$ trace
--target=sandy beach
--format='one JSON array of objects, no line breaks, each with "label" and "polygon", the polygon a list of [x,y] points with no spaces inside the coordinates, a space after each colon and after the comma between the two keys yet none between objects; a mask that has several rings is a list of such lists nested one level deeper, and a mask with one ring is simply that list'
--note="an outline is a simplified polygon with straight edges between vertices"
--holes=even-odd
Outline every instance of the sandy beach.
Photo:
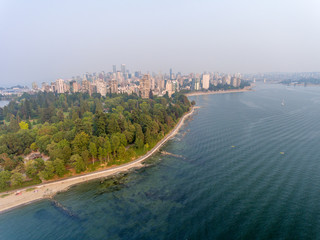
[{"label": "sandy beach", "polygon": [[187,97],[192,96],[204,95],[219,94],[234,93],[238,93],[252,91],[251,87],[246,87],[243,89],[235,89],[219,91],[209,91],[203,92],[201,91],[197,92],[193,92],[185,94]]},{"label": "sandy beach", "polygon": [[56,181],[33,186],[5,193],[0,194],[0,213],[14,208],[20,206],[28,204],[32,202],[51,197],[55,195],[56,193],[67,190],[70,186],[91,180],[106,177],[122,172],[127,171],[132,168],[143,167],[142,162],[159,150],[165,143],[177,133],[183,124],[186,118],[187,118],[193,114],[195,107],[194,107],[181,118],[175,128],[169,133],[148,152],[144,155],[133,161],[120,166],[112,167],[107,169],[81,175],[76,176],[69,178],[63,179]]}]

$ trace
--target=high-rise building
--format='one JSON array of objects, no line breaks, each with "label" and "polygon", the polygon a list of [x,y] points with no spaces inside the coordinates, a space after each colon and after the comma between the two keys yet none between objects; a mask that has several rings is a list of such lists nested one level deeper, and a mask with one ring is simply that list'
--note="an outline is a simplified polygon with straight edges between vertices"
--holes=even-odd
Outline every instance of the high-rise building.
[{"label": "high-rise building", "polygon": [[202,79],[202,88],[205,89],[209,89],[209,85],[210,75],[208,74],[203,74]]},{"label": "high-rise building", "polygon": [[90,88],[89,93],[91,97],[92,93],[97,93],[97,88],[96,84],[90,84]]},{"label": "high-rise building", "polygon": [[116,76],[116,78],[119,84],[122,84],[124,80],[123,75],[120,71],[117,71]]},{"label": "high-rise building", "polygon": [[56,88],[56,83],[55,82],[51,82],[51,84],[49,90],[51,92],[56,92],[57,91]]},{"label": "high-rise building", "polygon": [[140,78],[140,87],[141,97],[144,98],[149,98],[150,87],[151,83],[150,75],[149,74],[145,74],[142,78],[141,80]]},{"label": "high-rise building", "polygon": [[126,68],[125,64],[121,64],[121,70],[122,74],[125,74],[126,72]]},{"label": "high-rise building", "polygon": [[135,77],[138,78],[140,77],[141,73],[140,71],[136,71],[134,74]]},{"label": "high-rise building", "polygon": [[55,91],[58,93],[64,93],[66,92],[65,83],[63,79],[57,79],[55,83]]},{"label": "high-rise building", "polygon": [[116,65],[113,65],[113,73],[116,73]]},{"label": "high-rise building", "polygon": [[98,77],[101,79],[104,79],[105,73],[103,70],[101,73],[100,72]]},{"label": "high-rise building", "polygon": [[153,90],[155,89],[155,78],[151,77],[150,82],[150,89]]},{"label": "high-rise building", "polygon": [[73,80],[70,82],[70,91],[73,93],[79,92],[80,90],[80,85],[77,81]]},{"label": "high-rise building", "polygon": [[106,82],[101,79],[97,79],[99,80],[96,80],[95,84],[96,84],[97,93],[100,93],[102,97],[103,96],[106,96],[107,90]]},{"label": "high-rise building", "polygon": [[177,81],[175,80],[173,80],[172,83],[172,89],[173,93],[176,92],[180,91],[179,90],[179,85]]},{"label": "high-rise building", "polygon": [[197,74],[195,78],[194,77],[194,82],[193,89],[196,90],[200,90],[200,78]]},{"label": "high-rise building", "polygon": [[173,88],[171,79],[170,81],[169,79],[166,83],[166,87],[165,91],[167,92],[169,97],[171,97],[171,96],[173,92]]},{"label": "high-rise building", "polygon": [[234,87],[239,87],[241,83],[241,79],[236,77],[233,77],[231,80],[233,88]]},{"label": "high-rise building", "polygon": [[121,81],[122,79],[122,75],[120,71],[117,71],[116,73],[116,77],[118,81]]},{"label": "high-rise building", "polygon": [[51,87],[48,83],[44,82],[43,81],[41,90],[44,92],[50,92],[51,91]]},{"label": "high-rise building", "polygon": [[222,85],[225,85],[227,82],[227,78],[228,77],[224,76],[222,78]]},{"label": "high-rise building", "polygon": [[165,86],[165,82],[163,77],[161,74],[159,77],[158,84],[158,88],[161,92],[163,90]]},{"label": "high-rise building", "polygon": [[90,96],[91,94],[91,89],[90,85],[91,85],[89,81],[87,80],[83,80],[82,83],[82,92],[85,93],[89,93]]},{"label": "high-rise building", "polygon": [[110,87],[111,93],[118,93],[118,81],[116,79],[112,79],[110,82]]},{"label": "high-rise building", "polygon": [[172,80],[173,76],[173,72],[171,67],[169,73],[169,79]]},{"label": "high-rise building", "polygon": [[38,90],[38,86],[36,82],[33,82],[32,84],[32,88],[35,92],[36,91]]},{"label": "high-rise building", "polygon": [[229,75],[227,75],[226,79],[226,83],[227,85],[231,85],[231,76]]}]

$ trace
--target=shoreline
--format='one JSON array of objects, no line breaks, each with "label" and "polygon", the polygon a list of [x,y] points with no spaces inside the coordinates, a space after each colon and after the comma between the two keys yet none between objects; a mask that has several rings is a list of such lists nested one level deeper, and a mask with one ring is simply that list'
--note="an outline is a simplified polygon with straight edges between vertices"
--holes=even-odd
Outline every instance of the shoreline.
[{"label": "shoreline", "polygon": [[246,87],[243,89],[233,89],[229,90],[215,91],[211,91],[203,92],[203,91],[187,93],[185,95],[188,97],[192,96],[205,95],[221,94],[232,93],[239,93],[244,92],[253,91],[251,87]]},{"label": "shoreline", "polygon": [[[183,126],[185,119],[192,115],[196,107],[193,106],[190,111],[184,114],[174,128],[160,141],[149,151],[144,155],[133,161],[117,166],[106,169],[93,172],[68,178],[55,181],[27,187],[22,189],[15,190],[8,193],[4,193],[0,195],[0,214],[9,211],[18,207],[24,206],[43,199],[52,197],[56,194],[68,190],[71,186],[92,180],[106,177],[117,174],[117,173],[124,172],[136,167],[143,167],[142,162],[151,156],[155,153],[170,139],[178,133],[179,129]],[[6,194],[10,194],[2,198],[1,197]],[[19,193],[18,195],[15,193]]]}]

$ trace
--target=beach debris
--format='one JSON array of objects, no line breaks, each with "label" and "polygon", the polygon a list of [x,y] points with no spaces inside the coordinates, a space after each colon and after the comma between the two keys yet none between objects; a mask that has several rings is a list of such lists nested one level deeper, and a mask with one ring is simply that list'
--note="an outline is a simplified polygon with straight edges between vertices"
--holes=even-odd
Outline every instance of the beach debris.
[{"label": "beach debris", "polygon": [[235,148],[234,144],[233,146],[232,144],[231,148]]},{"label": "beach debris", "polygon": [[284,152],[280,152],[281,155],[284,155]]}]

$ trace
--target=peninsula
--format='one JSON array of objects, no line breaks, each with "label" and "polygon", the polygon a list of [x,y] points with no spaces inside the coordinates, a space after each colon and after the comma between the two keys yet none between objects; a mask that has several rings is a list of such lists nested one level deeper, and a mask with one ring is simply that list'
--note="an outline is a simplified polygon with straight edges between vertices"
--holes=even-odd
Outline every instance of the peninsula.
[{"label": "peninsula", "polygon": [[18,191],[12,191],[4,197],[0,197],[0,213],[14,208],[20,206],[28,204],[45,198],[49,198],[55,195],[56,193],[67,190],[70,186],[95,179],[107,177],[121,172],[128,171],[129,169],[143,167],[142,162],[151,156],[155,153],[171,138],[178,133],[179,129],[183,126],[184,121],[190,116],[192,115],[196,107],[192,107],[190,111],[183,115],[175,127],[159,142],[149,151],[144,155],[133,161],[119,166],[110,167],[104,170],[98,171],[92,173],[84,174],[65,179],[60,180],[37,185],[32,188],[25,188]]}]

